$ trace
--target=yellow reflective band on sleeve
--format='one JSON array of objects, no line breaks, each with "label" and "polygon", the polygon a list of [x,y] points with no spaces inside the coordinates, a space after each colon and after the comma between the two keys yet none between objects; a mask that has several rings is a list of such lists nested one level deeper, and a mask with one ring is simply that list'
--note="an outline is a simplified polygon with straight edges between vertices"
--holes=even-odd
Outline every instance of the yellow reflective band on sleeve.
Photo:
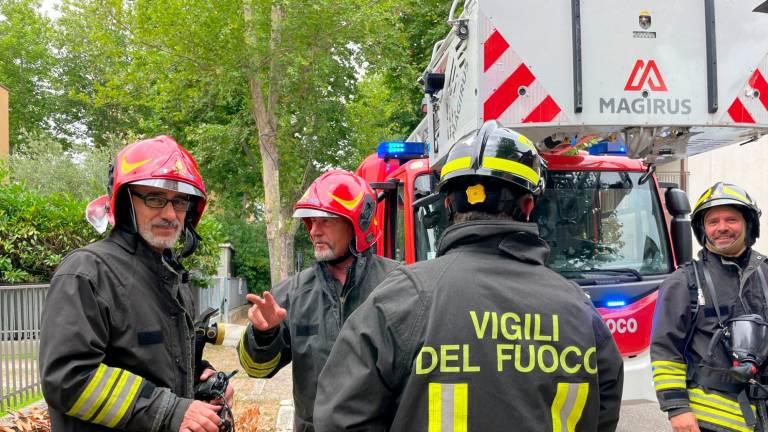
[{"label": "yellow reflective band on sleeve", "polygon": [[118,425],[137,398],[138,391],[143,381],[141,377],[120,368],[115,368],[100,364],[93,376],[75,404],[66,414],[83,420],[112,427]]},{"label": "yellow reflective band on sleeve", "polygon": [[456,170],[469,168],[471,164],[471,157],[467,156],[468,157],[461,157],[453,160],[446,163],[441,170],[440,177],[442,179],[448,174]]},{"label": "yellow reflective band on sleeve", "polygon": [[723,186],[723,191],[727,194],[735,197],[738,198],[745,203],[751,203],[751,200],[749,199],[745,196],[726,186]]},{"label": "yellow reflective band on sleeve", "polygon": [[245,346],[248,331],[247,327],[243,334],[239,346],[239,356],[240,362],[246,372],[250,377],[259,378],[263,378],[267,376],[276,368],[280,361],[282,353],[278,353],[272,360],[262,363],[257,362],[250,357]]},{"label": "yellow reflective band on sleeve", "polygon": [[428,390],[428,432],[467,432],[468,414],[468,384],[464,383],[429,383]]},{"label": "yellow reflective band on sleeve", "polygon": [[589,383],[558,383],[556,394],[551,406],[552,428],[552,432],[574,432],[583,412],[589,392]]},{"label": "yellow reflective band on sleeve", "polygon": [[530,183],[537,184],[539,180],[539,176],[533,169],[528,166],[518,162],[506,159],[493,157],[484,157],[483,160],[482,167],[487,169],[501,171],[519,176],[530,182]]},{"label": "yellow reflective band on sleeve", "polygon": [[[99,364],[95,374],[88,383],[86,387],[80,395],[75,403],[65,414],[69,416],[76,416],[82,418],[84,413],[81,412],[85,404],[91,397],[94,392],[94,390],[100,383],[107,369],[106,365]],[[87,411],[93,403],[92,401],[85,410],[87,413]]]},{"label": "yellow reflective band on sleeve", "polygon": [[687,365],[684,363],[668,361],[652,361],[654,386],[656,391],[660,391],[670,389],[679,389],[684,390],[686,387],[686,375]]},{"label": "yellow reflective band on sleeve", "polygon": [[134,401],[143,381],[141,377],[135,376],[133,382],[129,389],[127,397],[123,400],[122,404],[118,408],[117,414],[107,425],[108,427],[113,428],[120,422],[125,415],[132,403]]}]

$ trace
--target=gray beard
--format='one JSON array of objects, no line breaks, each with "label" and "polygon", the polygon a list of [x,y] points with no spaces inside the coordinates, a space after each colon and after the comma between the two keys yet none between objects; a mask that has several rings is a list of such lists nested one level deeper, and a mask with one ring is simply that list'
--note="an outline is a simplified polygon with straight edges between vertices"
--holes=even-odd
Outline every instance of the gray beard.
[{"label": "gray beard", "polygon": [[314,254],[316,261],[320,262],[325,261],[329,261],[335,259],[336,257],[334,254],[333,250],[329,249],[322,251],[314,251]]},{"label": "gray beard", "polygon": [[143,226],[139,228],[139,233],[144,240],[151,246],[155,248],[164,249],[170,249],[177,243],[181,233],[181,228],[179,227],[171,238],[166,239],[162,239],[157,237],[151,232],[151,224],[149,227]]}]

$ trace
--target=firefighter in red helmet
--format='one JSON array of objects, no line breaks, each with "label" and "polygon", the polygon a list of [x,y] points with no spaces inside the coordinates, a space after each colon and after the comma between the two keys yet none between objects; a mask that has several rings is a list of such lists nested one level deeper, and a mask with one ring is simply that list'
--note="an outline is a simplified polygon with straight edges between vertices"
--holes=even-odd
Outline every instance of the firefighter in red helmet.
[{"label": "firefighter in red helmet", "polygon": [[[114,227],[106,238],[74,251],[64,258],[52,278],[42,316],[40,354],[39,359],[44,397],[48,404],[53,430],[62,431],[144,430],[149,431],[219,431],[223,401],[193,401],[193,387],[197,382],[207,380],[215,371],[205,361],[197,361],[193,323],[195,309],[186,271],[172,249],[183,234],[185,243],[181,256],[193,254],[199,239],[195,229],[208,202],[205,187],[194,158],[170,137],[159,136],[131,144],[120,151],[110,169],[106,195],[92,202],[86,210],[86,218],[102,233],[110,223]],[[230,386],[226,393],[227,404],[233,394]]]},{"label": "firefighter in red helmet", "polygon": [[263,297],[249,293],[248,300],[254,303],[248,314],[250,322],[237,348],[241,364],[250,377],[271,378],[287,363],[293,362],[293,387],[296,431],[313,431],[313,411],[318,377],[343,323],[396,265],[394,261],[372,254],[371,248],[381,235],[381,229],[375,221],[376,195],[365,180],[347,171],[333,170],[318,177],[295,205],[294,217],[303,219],[314,247],[315,265],[280,283],[270,292],[265,292]]}]

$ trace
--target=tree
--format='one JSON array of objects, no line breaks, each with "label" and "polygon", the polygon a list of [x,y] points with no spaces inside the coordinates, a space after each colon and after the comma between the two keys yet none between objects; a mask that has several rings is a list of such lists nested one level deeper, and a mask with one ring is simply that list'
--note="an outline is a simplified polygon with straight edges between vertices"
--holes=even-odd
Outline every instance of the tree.
[{"label": "tree", "polygon": [[9,110],[11,137],[10,141],[12,146],[19,141],[24,131],[36,132],[49,130],[49,123],[57,111],[54,98],[56,90],[52,85],[52,77],[55,72],[56,63],[50,45],[53,30],[49,20],[37,12],[39,1],[33,0],[2,0],[0,4],[0,84],[9,89]]},{"label": "tree", "polygon": [[292,204],[320,171],[332,166],[354,168],[364,151],[348,138],[347,106],[354,96],[358,71],[375,44],[394,30],[391,24],[391,1],[367,2],[360,0],[247,0],[138,2],[115,0],[70,0],[62,7],[60,49],[70,101],[80,101],[84,121],[97,146],[116,134],[148,135],[160,131],[174,135],[197,156],[214,197],[227,202],[220,207],[237,212],[245,219],[254,218],[265,222],[273,284],[292,272],[294,236],[299,224],[291,218]]}]

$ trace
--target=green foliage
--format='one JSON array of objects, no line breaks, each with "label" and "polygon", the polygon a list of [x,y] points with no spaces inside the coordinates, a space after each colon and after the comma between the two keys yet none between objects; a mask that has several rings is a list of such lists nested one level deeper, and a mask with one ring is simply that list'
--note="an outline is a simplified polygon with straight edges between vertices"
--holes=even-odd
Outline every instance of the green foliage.
[{"label": "green foliage", "polygon": [[234,247],[233,261],[235,274],[245,279],[250,292],[259,293],[270,289],[270,270],[266,239],[266,228],[263,222],[256,221],[250,222],[235,218],[221,217],[221,225],[228,241]]},{"label": "green foliage", "polygon": [[[208,287],[212,276],[216,274],[220,256],[218,245],[224,241],[225,237],[221,224],[214,218],[204,213],[196,230],[202,239],[195,253],[191,256],[185,259],[183,263],[187,269],[193,269],[192,276],[192,284],[199,287]],[[177,248],[181,250],[182,246],[181,241]]]},{"label": "green foliage", "polygon": [[48,129],[47,120],[53,120],[57,111],[55,92],[52,83],[56,68],[56,62],[51,48],[52,26],[49,20],[37,12],[40,2],[36,0],[2,0],[0,4],[0,84],[9,90],[9,113],[12,144],[19,138],[24,130],[40,132]]},{"label": "green foliage", "polygon": [[43,282],[47,281],[62,258],[71,251],[97,239],[97,234],[82,215],[87,201],[75,199],[65,193],[55,193],[48,195],[41,195],[26,187],[23,183],[11,182],[0,182],[0,281],[13,283],[26,282]]},{"label": "green foliage", "polygon": [[[34,134],[24,133],[10,157],[9,161],[11,166],[10,179],[15,182],[22,183],[43,195],[56,194],[68,194],[75,199],[88,201],[106,193],[107,175],[107,168],[114,158],[116,151],[108,147],[94,148],[81,144],[74,144],[67,150],[56,140],[45,134],[40,133]],[[111,147],[118,147],[114,143]]]}]

